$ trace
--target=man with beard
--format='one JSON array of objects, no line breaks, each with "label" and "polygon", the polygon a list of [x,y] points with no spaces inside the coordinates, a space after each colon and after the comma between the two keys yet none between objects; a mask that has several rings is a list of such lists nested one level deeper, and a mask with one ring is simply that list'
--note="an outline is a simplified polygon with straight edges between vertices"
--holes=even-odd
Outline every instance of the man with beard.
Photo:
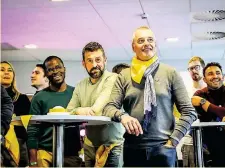
[{"label": "man with beard", "polygon": [[[205,87],[206,87],[206,83],[203,80],[203,69],[205,66],[204,60],[202,58],[195,56],[191,58],[188,63],[188,70],[192,79],[192,85],[190,86],[186,86],[188,93],[190,99],[191,99],[193,95],[197,90],[202,89]],[[185,167],[195,167],[194,150],[193,144],[193,140],[189,131],[181,141],[183,144],[181,148],[182,153],[183,165]],[[179,144],[178,151],[179,149],[181,144]]]},{"label": "man with beard", "polygon": [[31,86],[35,88],[36,89],[36,93],[34,94],[36,94],[43,89],[48,87],[49,83],[49,81],[47,77],[44,69],[44,65],[42,64],[37,64],[33,71],[32,70],[31,79]]},{"label": "man with beard", "polygon": [[[203,79],[207,85],[207,87],[197,91],[192,98],[192,103],[195,107],[197,111],[199,118],[201,122],[218,122],[222,121],[225,115],[225,87],[223,84],[223,77],[222,68],[220,64],[215,62],[210,62],[212,63],[207,64],[203,71],[204,78]],[[225,158],[224,160],[225,152],[225,131],[223,127],[208,127],[203,129],[203,142],[205,142],[208,148],[212,158],[212,167],[225,167]]]},{"label": "man with beard", "polygon": [[191,89],[192,90],[188,90],[189,97],[191,98],[196,91],[204,88],[205,86],[206,88],[206,84],[203,79],[203,68],[205,67],[205,63],[203,59],[199,57],[195,56],[191,58],[188,64],[188,70],[192,79],[193,83]]},{"label": "man with beard", "polygon": [[[182,79],[179,74],[174,68],[159,62],[156,49],[156,40],[152,31],[147,27],[140,27],[134,32],[132,46],[135,55],[132,60],[131,64],[131,68],[124,69],[119,75],[112,90],[109,102],[104,109],[103,114],[110,117],[115,121],[122,123],[126,129],[124,147],[124,167],[174,167],[176,158],[176,150],[175,148],[181,138],[184,136],[194,120],[196,120],[196,114],[189,98]],[[175,121],[173,113],[173,108],[174,102],[181,114],[179,124],[175,125]],[[122,106],[125,112],[121,111]]]},{"label": "man with beard", "polygon": [[[89,75],[88,77],[79,82],[74,91],[73,96],[67,108],[72,114],[77,115],[102,115],[102,111],[104,107],[107,103],[111,93],[112,88],[114,84],[117,74],[106,71],[106,63],[107,59],[103,47],[99,43],[95,42],[89,42],[83,49],[82,53],[83,59],[82,63],[84,67]],[[107,125],[93,126],[86,126],[86,134],[87,136],[84,142],[84,149],[85,167],[92,167],[94,166],[101,167],[105,166],[110,167],[122,167],[122,162],[121,162],[123,146],[123,138],[124,130],[122,125],[118,123],[112,123]],[[103,155],[100,154],[102,149],[104,150]],[[109,154],[107,159],[107,149]],[[102,163],[100,160],[104,160]],[[103,162],[106,162],[105,165]]]},{"label": "man with beard", "polygon": [[[38,93],[33,97],[31,105],[30,114],[33,115],[46,115],[50,110],[56,106],[61,106],[64,108],[66,108],[72,96],[74,88],[66,84],[65,79],[65,74],[66,70],[64,66],[63,62],[59,57],[55,56],[49,56],[43,63],[46,74],[49,80],[49,86]],[[41,167],[48,167],[52,166],[52,140],[53,142],[52,136],[53,132],[52,127],[49,127],[44,124],[34,125],[28,126],[28,140],[27,145],[29,150],[30,158],[30,166]],[[64,167],[80,167],[81,163],[81,159],[78,156],[78,152],[81,148],[80,144],[79,127],[71,127],[65,128],[64,147]]]}]

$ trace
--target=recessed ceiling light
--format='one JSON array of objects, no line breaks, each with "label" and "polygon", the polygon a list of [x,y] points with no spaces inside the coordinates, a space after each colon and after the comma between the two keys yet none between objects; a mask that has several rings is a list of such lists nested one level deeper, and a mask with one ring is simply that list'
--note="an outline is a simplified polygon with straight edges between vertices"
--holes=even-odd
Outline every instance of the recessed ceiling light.
[{"label": "recessed ceiling light", "polygon": [[57,2],[68,1],[70,0],[51,0],[49,1]]},{"label": "recessed ceiling light", "polygon": [[169,42],[176,42],[180,39],[177,37],[173,37],[171,38],[166,38],[166,41]]},{"label": "recessed ceiling light", "polygon": [[25,47],[23,48],[32,49],[36,49],[37,47],[37,45],[33,44],[28,44],[23,46]]}]

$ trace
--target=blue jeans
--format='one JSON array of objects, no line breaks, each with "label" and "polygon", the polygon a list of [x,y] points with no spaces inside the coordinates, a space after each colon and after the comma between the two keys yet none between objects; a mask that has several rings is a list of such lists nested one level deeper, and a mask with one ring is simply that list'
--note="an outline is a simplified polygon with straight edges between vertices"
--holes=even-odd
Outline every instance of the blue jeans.
[{"label": "blue jeans", "polygon": [[[114,147],[110,152],[107,159],[106,163],[104,167],[122,167],[123,165],[123,144]],[[84,155],[85,163],[85,167],[94,167],[95,163],[95,158],[96,152],[98,148],[99,147],[92,147],[85,144],[83,145],[84,149]]]},{"label": "blue jeans", "polygon": [[145,149],[140,149],[124,148],[124,167],[175,167],[176,155],[176,148],[169,148],[162,145],[159,146],[153,147],[152,147]]}]

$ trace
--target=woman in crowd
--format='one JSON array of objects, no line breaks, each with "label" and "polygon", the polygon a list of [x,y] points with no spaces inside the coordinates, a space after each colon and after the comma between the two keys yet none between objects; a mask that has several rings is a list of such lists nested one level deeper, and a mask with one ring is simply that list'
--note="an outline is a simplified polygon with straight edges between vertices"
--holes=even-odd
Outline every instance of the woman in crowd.
[{"label": "woman in crowd", "polygon": [[[8,94],[11,98],[13,102],[14,108],[14,114],[17,116],[25,115],[29,114],[30,104],[30,102],[27,96],[26,95],[19,92],[16,86],[15,72],[13,66],[8,62],[4,61],[2,62],[1,63],[1,84],[6,90]],[[29,165],[28,158],[28,153],[26,143],[27,138],[27,134],[25,128],[20,126],[15,126],[14,128],[19,144],[20,152],[20,156],[19,167],[25,167]]]}]

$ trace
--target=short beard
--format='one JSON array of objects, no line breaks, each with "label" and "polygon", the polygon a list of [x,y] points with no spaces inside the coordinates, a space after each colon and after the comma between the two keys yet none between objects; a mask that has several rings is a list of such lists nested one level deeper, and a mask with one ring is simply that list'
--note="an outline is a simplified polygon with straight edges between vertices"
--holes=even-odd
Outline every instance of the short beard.
[{"label": "short beard", "polygon": [[193,80],[197,82],[201,80],[202,78],[203,77],[199,76],[196,78],[192,78]]},{"label": "short beard", "polygon": [[222,86],[221,84],[221,86],[217,88],[211,87],[211,86],[207,84],[207,87],[211,90],[217,90],[221,88]]},{"label": "short beard", "polygon": [[216,88],[211,86],[208,84],[207,85],[208,88],[212,90],[216,90],[220,89],[223,85],[223,81],[221,79],[220,84],[220,86]]},{"label": "short beard", "polygon": [[[103,70],[101,70],[99,67],[93,67],[90,71],[90,72],[87,71],[87,72],[91,78],[96,79],[100,78],[103,74],[104,73],[105,67],[103,68]],[[93,70],[99,70],[100,72],[98,76],[96,76],[92,73]],[[87,69],[86,69],[87,70]]]}]

